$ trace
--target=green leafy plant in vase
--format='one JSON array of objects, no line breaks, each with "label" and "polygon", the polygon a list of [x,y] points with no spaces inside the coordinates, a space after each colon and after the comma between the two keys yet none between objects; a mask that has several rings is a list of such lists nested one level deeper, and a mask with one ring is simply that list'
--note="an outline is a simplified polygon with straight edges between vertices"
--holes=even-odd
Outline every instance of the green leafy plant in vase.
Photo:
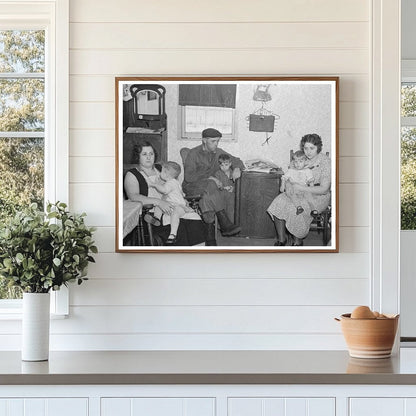
[{"label": "green leafy plant in vase", "polygon": [[48,293],[51,289],[57,290],[63,285],[76,281],[79,285],[85,280],[89,262],[94,262],[92,254],[98,252],[92,237],[95,229],[87,226],[84,222],[85,213],[81,214],[73,214],[68,211],[66,204],[58,202],[54,204],[49,203],[46,208],[46,213],[39,210],[35,203],[25,209],[16,213],[14,217],[7,220],[0,231],[0,276],[4,278],[10,286],[17,286],[27,293]]},{"label": "green leafy plant in vase", "polygon": [[[67,286],[71,281],[80,284],[86,279],[88,264],[95,261],[91,254],[98,253],[93,238],[94,228],[86,225],[84,221],[86,214],[73,214],[68,211],[66,203],[47,203],[46,212],[39,210],[36,204],[32,204],[5,221],[0,230],[0,275],[10,287],[15,286],[20,288],[23,292],[23,334],[22,359],[30,361],[38,361],[48,359],[49,343],[49,291],[54,290],[59,290],[63,284]],[[47,329],[38,329],[35,317],[38,313],[40,321],[47,321]],[[29,322],[26,326],[25,319],[26,315]],[[26,307],[30,302],[36,305]],[[33,338],[37,338],[34,342],[29,342]]]}]

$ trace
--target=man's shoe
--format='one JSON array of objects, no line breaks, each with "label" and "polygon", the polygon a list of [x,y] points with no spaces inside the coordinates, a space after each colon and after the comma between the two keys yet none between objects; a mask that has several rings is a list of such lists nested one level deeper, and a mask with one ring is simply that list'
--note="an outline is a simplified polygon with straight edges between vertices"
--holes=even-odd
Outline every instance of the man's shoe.
[{"label": "man's shoe", "polygon": [[216,213],[220,227],[221,232],[223,236],[232,236],[237,234],[241,232],[241,227],[234,224],[230,221],[224,210],[223,210],[216,212]]}]

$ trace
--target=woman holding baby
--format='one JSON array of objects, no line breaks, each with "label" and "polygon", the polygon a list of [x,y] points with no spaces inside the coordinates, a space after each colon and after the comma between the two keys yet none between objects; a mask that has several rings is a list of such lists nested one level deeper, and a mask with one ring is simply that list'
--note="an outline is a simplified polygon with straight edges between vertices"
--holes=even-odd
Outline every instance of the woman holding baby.
[{"label": "woman holding baby", "polygon": [[[157,157],[156,152],[153,146],[150,142],[143,142],[134,147],[132,160],[134,167],[127,171],[124,178],[124,190],[128,199],[132,201],[140,202],[144,205],[152,205],[160,211],[163,215],[163,225],[155,227],[155,232],[160,235],[163,241],[167,241],[170,233],[170,217],[174,213],[175,205],[172,201],[162,198],[163,194],[157,190],[157,185],[160,181],[161,173],[161,166],[155,162]],[[205,242],[205,232],[202,221],[197,215],[197,219],[180,219],[179,226],[175,240],[171,245],[184,246],[191,246]]]},{"label": "woman holding baby", "polygon": [[285,192],[280,193],[272,202],[267,210],[274,222],[277,238],[275,246],[285,246],[289,244],[289,237],[293,237],[293,246],[303,246],[303,240],[308,234],[314,215],[322,212],[329,206],[331,199],[331,162],[329,157],[322,153],[322,138],[317,134],[308,134],[303,136],[300,142],[300,150],[304,152],[306,159],[305,167],[311,171],[312,175],[312,181],[308,184],[292,183],[293,192],[303,196],[294,203],[293,199]]}]

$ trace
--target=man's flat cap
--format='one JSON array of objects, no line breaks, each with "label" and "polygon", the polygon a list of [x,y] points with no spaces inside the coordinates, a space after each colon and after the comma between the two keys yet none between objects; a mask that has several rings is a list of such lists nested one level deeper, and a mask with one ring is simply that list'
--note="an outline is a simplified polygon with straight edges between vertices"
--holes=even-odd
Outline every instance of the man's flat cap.
[{"label": "man's flat cap", "polygon": [[213,128],[208,128],[202,131],[202,138],[221,138],[222,136],[222,134],[217,130]]}]

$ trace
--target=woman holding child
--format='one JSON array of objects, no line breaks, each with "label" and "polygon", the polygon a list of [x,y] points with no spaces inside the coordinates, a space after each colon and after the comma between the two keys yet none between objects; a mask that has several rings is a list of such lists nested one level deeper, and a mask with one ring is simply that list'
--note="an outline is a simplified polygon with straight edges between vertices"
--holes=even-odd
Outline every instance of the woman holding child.
[{"label": "woman holding child", "polygon": [[[162,198],[163,194],[161,191],[161,174],[162,168],[159,164],[155,164],[156,154],[154,147],[150,142],[144,142],[134,146],[132,162],[135,166],[126,173],[124,180],[124,188],[127,198],[132,201],[140,202],[144,205],[149,204],[154,206],[157,212],[163,215],[163,227],[157,227],[157,232],[168,245],[189,246],[199,244],[205,241],[203,224],[199,217],[196,219],[184,219],[177,215],[177,211],[176,204],[169,199]],[[180,218],[178,231],[171,234],[170,224],[172,214]],[[152,222],[156,224],[159,222],[157,218],[151,217]]]},{"label": "woman holding child", "polygon": [[293,246],[299,246],[303,245],[303,240],[308,234],[313,219],[313,215],[321,212],[329,206],[331,199],[330,186],[331,188],[331,162],[328,156],[321,153],[322,149],[322,138],[317,134],[308,134],[302,137],[300,144],[300,150],[306,155],[306,162],[304,167],[308,168],[312,174],[312,179],[309,184],[301,184],[294,182],[291,183],[291,191],[297,196],[296,200],[285,192],[280,193],[272,202],[267,210],[274,222],[277,238],[275,246],[286,246],[288,242],[287,230],[293,237]]}]

